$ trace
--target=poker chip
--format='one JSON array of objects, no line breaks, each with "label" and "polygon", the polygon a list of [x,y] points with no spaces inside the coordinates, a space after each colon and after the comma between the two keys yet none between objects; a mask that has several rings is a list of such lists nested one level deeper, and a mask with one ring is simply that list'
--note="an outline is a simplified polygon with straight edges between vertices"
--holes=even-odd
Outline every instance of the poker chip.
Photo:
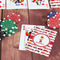
[{"label": "poker chip", "polygon": [[15,13],[10,13],[12,14],[7,15],[7,17],[6,17],[2,20],[6,20],[7,19],[15,21],[15,23],[17,23],[21,21],[21,19],[20,15],[19,15]]},{"label": "poker chip", "polygon": [[0,40],[2,40],[5,36],[6,33],[5,32],[0,30]]},{"label": "poker chip", "polygon": [[11,36],[16,32],[17,32],[18,27],[17,26],[13,20],[7,20],[9,19],[2,21],[1,26],[1,30],[4,31],[5,31],[6,35],[7,36]]},{"label": "poker chip", "polygon": [[48,19],[55,16],[57,12],[50,12],[47,17]]},{"label": "poker chip", "polygon": [[60,13],[57,13],[55,16],[48,19],[47,22],[48,27],[55,29],[60,27]]}]

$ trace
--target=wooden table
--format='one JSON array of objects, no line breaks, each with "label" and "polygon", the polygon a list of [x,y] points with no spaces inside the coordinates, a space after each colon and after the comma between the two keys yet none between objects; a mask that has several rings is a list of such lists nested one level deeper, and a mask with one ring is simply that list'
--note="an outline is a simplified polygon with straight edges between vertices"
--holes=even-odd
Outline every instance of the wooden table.
[{"label": "wooden table", "polygon": [[[60,9],[56,9],[42,10],[29,10],[28,12],[28,9],[24,10],[25,9],[21,10],[0,10],[0,19],[3,20],[3,18],[7,15],[11,13],[16,13],[21,15],[21,22],[17,24],[18,26],[18,30],[14,35],[10,37],[6,37],[2,40],[1,45],[1,60],[60,60],[60,38],[59,29],[56,29],[57,32],[58,30],[58,34],[56,39],[51,53],[49,58],[43,56],[33,53],[26,51],[19,51],[19,45],[20,37],[21,25],[24,24],[29,24],[42,25],[46,26],[46,28],[48,28],[46,23],[47,21],[47,14],[52,11],[59,12],[60,12]],[[29,14],[27,13],[29,12]]]}]

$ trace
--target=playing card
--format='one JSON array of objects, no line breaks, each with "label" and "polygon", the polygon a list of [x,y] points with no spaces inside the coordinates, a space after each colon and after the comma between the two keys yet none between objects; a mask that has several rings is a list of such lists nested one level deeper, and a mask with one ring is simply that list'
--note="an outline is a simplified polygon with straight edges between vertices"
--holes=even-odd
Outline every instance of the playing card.
[{"label": "playing card", "polygon": [[27,33],[32,32],[34,28],[38,26],[38,27],[42,28],[46,28],[44,26],[34,25],[27,25],[23,24],[21,28],[21,34],[20,39],[19,50],[26,50],[25,45],[27,42],[27,37],[28,39]]},{"label": "playing card", "polygon": [[27,9],[27,0],[7,0],[7,9]]},{"label": "playing card", "polygon": [[60,8],[60,5],[52,5],[51,8]]},{"label": "playing card", "polygon": [[50,0],[51,9],[52,8],[60,8],[60,0]]},{"label": "playing card", "polygon": [[50,2],[50,5],[60,5],[60,2]]},{"label": "playing card", "polygon": [[28,0],[28,8],[31,9],[49,9],[49,7],[48,0]]},{"label": "playing card", "polygon": [[60,1],[50,1],[50,5],[60,5]]},{"label": "playing card", "polygon": [[51,30],[44,28],[36,27],[36,29],[35,27],[33,31],[30,36],[30,37],[27,38],[27,43],[25,44],[26,50],[33,52],[38,54],[43,55],[47,57],[49,57],[52,47],[56,37],[57,33],[56,31]]},{"label": "playing card", "polygon": [[55,2],[60,2],[60,0],[49,0]]},{"label": "playing card", "polygon": [[0,0],[0,9],[5,9],[5,0]]}]

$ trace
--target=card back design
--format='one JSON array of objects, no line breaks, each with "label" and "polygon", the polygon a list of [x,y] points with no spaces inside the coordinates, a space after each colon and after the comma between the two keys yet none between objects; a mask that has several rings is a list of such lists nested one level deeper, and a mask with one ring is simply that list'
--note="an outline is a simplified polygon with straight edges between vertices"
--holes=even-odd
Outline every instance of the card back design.
[{"label": "card back design", "polygon": [[60,8],[60,0],[50,0],[51,9],[52,8]]},{"label": "card back design", "polygon": [[33,31],[27,39],[26,48],[27,50],[38,54],[43,55],[47,57],[49,57],[52,47],[56,37],[57,33],[56,31],[51,30],[43,28],[44,29],[37,27],[36,28],[35,27]]}]

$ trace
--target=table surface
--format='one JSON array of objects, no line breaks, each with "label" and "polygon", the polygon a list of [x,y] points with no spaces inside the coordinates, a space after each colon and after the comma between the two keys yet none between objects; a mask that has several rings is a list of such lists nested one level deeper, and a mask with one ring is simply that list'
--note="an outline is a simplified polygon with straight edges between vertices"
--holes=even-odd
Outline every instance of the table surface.
[{"label": "table surface", "polygon": [[60,9],[51,9],[45,10],[47,9],[41,10],[43,9],[39,10],[30,10],[26,9],[14,10],[8,10],[4,9],[6,10],[0,10],[0,18],[2,21],[4,17],[11,13],[16,13],[21,15],[21,22],[20,22],[17,24],[18,28],[18,30],[13,36],[9,37],[5,37],[1,42],[1,60],[60,60],[60,36],[59,31],[60,29],[56,29],[57,32],[58,30],[58,34],[54,43],[53,48],[51,52],[50,57],[48,57],[48,58],[34,53],[26,51],[19,51],[19,45],[20,39],[21,25],[24,24],[29,24],[38,25],[42,25],[46,27],[47,28],[48,28],[46,23],[47,21],[47,14],[52,11],[53,12],[60,12]]}]

